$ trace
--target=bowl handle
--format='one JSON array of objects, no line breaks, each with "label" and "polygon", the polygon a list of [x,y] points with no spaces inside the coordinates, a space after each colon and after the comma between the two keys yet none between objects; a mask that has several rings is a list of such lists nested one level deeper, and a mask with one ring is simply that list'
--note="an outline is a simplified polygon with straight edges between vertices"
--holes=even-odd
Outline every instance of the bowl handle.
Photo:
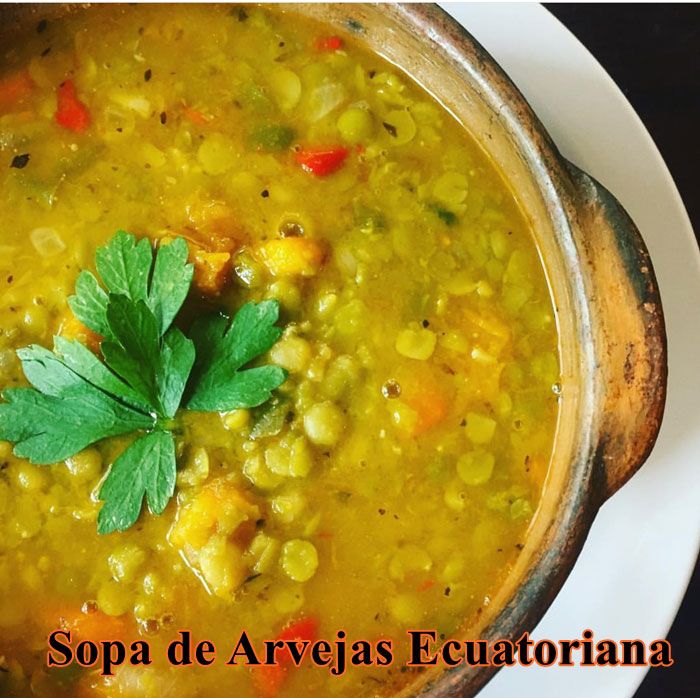
[{"label": "bowl handle", "polygon": [[613,494],[641,467],[652,449],[660,428],[666,396],[667,352],[665,328],[659,290],[647,249],[637,227],[617,200],[599,183],[572,164],[566,163],[577,192],[579,222],[583,233],[579,242],[588,261],[594,293],[590,301],[600,394],[600,404],[603,414],[596,456],[596,480],[602,502]]}]

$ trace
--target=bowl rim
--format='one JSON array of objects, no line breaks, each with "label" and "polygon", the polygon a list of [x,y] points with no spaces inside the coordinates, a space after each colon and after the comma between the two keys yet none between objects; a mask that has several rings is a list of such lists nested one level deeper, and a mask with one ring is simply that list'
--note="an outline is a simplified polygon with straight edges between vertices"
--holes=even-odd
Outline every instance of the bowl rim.
[{"label": "bowl rim", "polygon": [[[408,23],[430,41],[459,70],[466,71],[493,105],[498,105],[498,115],[510,128],[510,132],[528,161],[551,216],[572,248],[576,248],[576,213],[580,206],[572,180],[572,172],[544,127],[521,93],[494,59],[463,26],[435,4],[393,4],[379,7],[390,16]],[[481,638],[517,637],[522,629],[531,629],[543,615],[559,591],[575,562],[599,507],[603,500],[600,469],[596,461],[600,422],[596,417],[598,393],[591,389],[579,406],[580,420],[586,419],[587,433],[581,435],[585,451],[571,469],[566,485],[565,506],[559,507],[557,520],[550,528],[550,546],[535,560],[513,595],[492,620]],[[423,687],[423,694],[435,697],[473,694],[489,680],[496,670],[490,667],[477,669],[457,667],[440,673],[436,679]],[[592,346],[580,355],[582,378],[596,385],[596,354]],[[578,299],[586,297],[587,283],[580,271],[573,266],[570,282]],[[657,288],[657,301],[660,317],[660,331],[664,350],[659,358],[663,377],[666,373],[665,335]],[[14,5],[14,11],[47,12],[46,7],[32,3]],[[54,7],[53,11],[81,9],[87,6],[68,3]],[[583,329],[590,328],[594,320],[584,314],[587,306],[583,302]],[[658,398],[662,411],[665,398],[665,378]],[[348,17],[358,5],[349,4],[343,6]],[[359,31],[347,21],[344,28],[352,34]],[[11,6],[3,6],[0,10],[8,13]],[[287,5],[286,9],[303,7]]]},{"label": "bowl rim", "polygon": [[[463,71],[481,88],[482,95],[494,107],[524,157],[547,205],[550,216],[577,258],[577,211],[581,208],[580,187],[593,183],[596,198],[608,196],[624,212],[611,195],[593,180],[566,161],[523,95],[497,62],[463,25],[436,4],[399,4],[392,7],[392,12],[407,21],[449,59],[455,69]],[[580,407],[580,415],[588,429],[582,442],[587,448],[570,470],[562,502],[550,532],[548,549],[535,558],[512,595],[480,636],[485,639],[508,638],[514,639],[535,626],[555,598],[573,567],[600,506],[614,490],[605,489],[600,452],[601,422],[596,418],[602,386],[598,385],[598,391],[591,389]],[[643,252],[641,264],[648,264],[652,284],[645,299],[654,306],[653,328],[659,347],[657,375],[661,385],[651,398],[656,422],[650,425],[646,447],[637,468],[650,453],[659,430],[666,396],[667,361],[665,328],[658,288],[643,240],[639,237]],[[466,668],[461,666],[444,670],[433,680],[427,680],[420,694],[437,698],[475,694],[498,670],[492,667]],[[582,329],[591,333],[596,320],[587,314],[587,281],[572,267],[570,281],[582,312]],[[597,356],[592,345],[579,355],[582,380],[596,386]],[[628,218],[626,224],[636,228]]]}]

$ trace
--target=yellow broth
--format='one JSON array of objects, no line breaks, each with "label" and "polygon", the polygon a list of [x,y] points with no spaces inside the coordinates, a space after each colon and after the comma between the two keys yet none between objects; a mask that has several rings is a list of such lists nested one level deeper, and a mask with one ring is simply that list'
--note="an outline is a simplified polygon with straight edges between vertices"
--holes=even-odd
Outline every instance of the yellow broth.
[{"label": "yellow broth", "polygon": [[[201,253],[199,278],[187,301],[184,322],[208,306],[234,312],[245,301],[278,298],[286,331],[267,359],[288,368],[290,377],[267,407],[224,414],[179,413],[178,422],[178,480],[176,496],[161,517],[144,512],[134,529],[105,536],[96,534],[97,485],[129,439],[108,439],[63,463],[40,467],[13,456],[11,443],[0,443],[0,693],[13,696],[208,696],[387,695],[415,680],[415,672],[401,670],[407,628],[429,628],[450,637],[486,606],[516,558],[539,500],[553,442],[559,369],[555,320],[544,272],[530,230],[505,182],[463,128],[405,75],[344,37],[339,48],[330,29],[265,7],[95,7],[40,26],[3,53],[0,106],[0,386],[26,385],[15,350],[34,342],[50,348],[55,333],[95,340],[77,328],[67,304],[79,270],[93,267],[95,250],[121,228],[157,241],[183,235]],[[351,668],[339,679],[320,667],[290,671],[276,691],[260,686],[250,669],[223,664],[243,628],[254,640],[273,639],[291,622],[312,618],[319,637],[333,641],[339,628],[351,639],[394,639],[396,660],[392,668]],[[124,666],[111,679],[92,669],[46,669],[46,635],[60,626],[90,639],[149,639],[155,660],[149,668]],[[219,650],[219,661],[209,668],[172,669],[161,657],[178,629],[191,629],[195,640],[211,639]],[[77,132],[56,122],[57,90],[69,78],[89,115],[89,126]],[[299,150],[348,149],[337,171],[316,176],[299,165]]]}]

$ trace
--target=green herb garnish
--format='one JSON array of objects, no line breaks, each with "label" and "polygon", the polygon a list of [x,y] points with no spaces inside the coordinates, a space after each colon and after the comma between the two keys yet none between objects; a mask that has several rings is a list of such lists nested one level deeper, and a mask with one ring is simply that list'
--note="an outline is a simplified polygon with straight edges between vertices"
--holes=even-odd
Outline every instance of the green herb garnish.
[{"label": "green herb garnish", "polygon": [[295,134],[294,130],[286,126],[278,124],[265,124],[255,128],[251,134],[251,139],[253,146],[259,149],[272,152],[284,150],[290,146],[294,138]]},{"label": "green herb garnish", "polygon": [[451,226],[455,224],[457,220],[456,214],[449,210],[443,207],[438,204],[430,204],[429,209],[437,215],[439,219],[443,221],[446,225]]},{"label": "green herb garnish", "polygon": [[55,336],[53,352],[36,344],[17,351],[30,387],[5,389],[0,407],[0,438],[14,443],[14,453],[37,464],[49,464],[69,458],[88,446],[107,437],[136,433],[136,438],[114,462],[98,493],[104,504],[98,517],[98,533],[126,530],[137,521],[145,497],[152,513],[161,514],[175,491],[176,457],[173,427],[178,410],[221,411],[260,406],[287,377],[284,369],[272,365],[244,368],[272,346],[280,336],[278,301],[244,304],[232,320],[220,312],[201,318],[193,326],[189,338],[173,323],[189,291],[194,268],[188,262],[188,244],[181,238],[160,246],[155,258],[149,241],[121,231],[96,253],[96,266],[101,282],[89,270],[79,273],[75,295],[68,300],[73,313],[83,324],[104,337],[101,345],[102,361],[78,341]]}]

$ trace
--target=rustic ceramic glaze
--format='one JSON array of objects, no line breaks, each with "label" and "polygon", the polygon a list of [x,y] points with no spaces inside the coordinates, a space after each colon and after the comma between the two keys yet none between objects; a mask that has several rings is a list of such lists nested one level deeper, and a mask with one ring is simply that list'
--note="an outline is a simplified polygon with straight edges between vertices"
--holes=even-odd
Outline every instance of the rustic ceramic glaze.
[{"label": "rustic ceramic glaze", "polygon": [[[530,223],[542,253],[558,312],[562,366],[561,412],[552,464],[541,504],[522,552],[510,576],[477,625],[464,629],[463,637],[518,638],[523,631],[532,629],[555,597],[574,564],[599,507],[638,470],[651,451],[661,423],[666,389],[666,338],[659,292],[649,256],[639,231],[614,197],[602,186],[563,158],[519,91],[489,55],[461,26],[435,5],[357,5],[319,4],[284,6],[285,11],[319,18],[395,63],[430,92],[473,134],[510,184]],[[492,676],[494,669],[462,667],[425,673],[419,691],[433,697],[473,695]],[[6,46],[18,26],[41,15],[79,10],[78,6],[4,6],[0,40]]]}]

